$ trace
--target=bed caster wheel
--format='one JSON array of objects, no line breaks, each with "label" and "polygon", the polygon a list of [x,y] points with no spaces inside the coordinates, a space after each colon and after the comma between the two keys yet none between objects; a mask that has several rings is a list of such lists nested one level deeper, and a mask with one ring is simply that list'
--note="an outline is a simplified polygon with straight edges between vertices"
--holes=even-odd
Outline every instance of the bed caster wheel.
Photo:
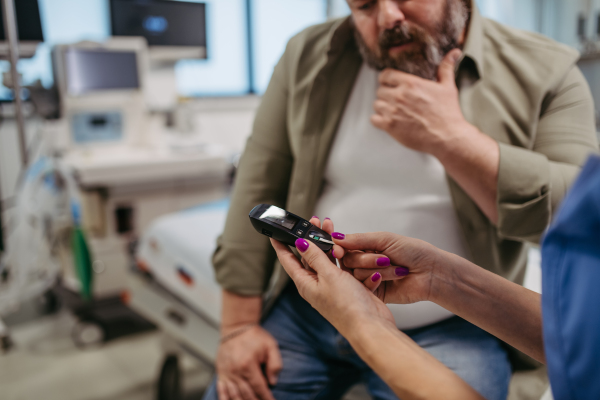
[{"label": "bed caster wheel", "polygon": [[175,355],[168,355],[165,359],[163,363],[157,385],[157,400],[181,400],[181,376],[178,361],[178,357]]},{"label": "bed caster wheel", "polygon": [[43,315],[53,314],[57,312],[60,308],[60,303],[58,297],[52,290],[48,290],[38,299],[37,306],[38,311]]},{"label": "bed caster wheel", "polygon": [[73,328],[71,335],[72,339],[76,346],[83,349],[92,347],[96,347],[102,344],[106,337],[105,329],[97,323],[92,321],[79,321]]},{"label": "bed caster wheel", "polygon": [[14,345],[9,335],[4,335],[0,336],[0,354],[3,354],[8,352],[13,346]]}]

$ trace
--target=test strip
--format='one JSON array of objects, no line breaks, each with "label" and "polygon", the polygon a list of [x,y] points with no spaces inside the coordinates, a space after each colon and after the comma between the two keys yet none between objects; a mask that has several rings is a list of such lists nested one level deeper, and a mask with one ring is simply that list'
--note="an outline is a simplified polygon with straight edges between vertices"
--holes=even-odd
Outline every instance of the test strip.
[{"label": "test strip", "polygon": [[314,239],[312,240],[323,242],[325,243],[334,245],[335,243],[331,241],[320,237],[315,235],[309,235],[309,238]]}]

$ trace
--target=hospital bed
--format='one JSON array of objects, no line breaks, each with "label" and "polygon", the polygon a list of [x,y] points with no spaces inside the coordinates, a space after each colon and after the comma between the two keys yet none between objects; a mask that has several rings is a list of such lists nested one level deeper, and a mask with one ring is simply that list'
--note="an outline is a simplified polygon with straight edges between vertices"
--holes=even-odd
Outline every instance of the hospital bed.
[{"label": "hospital bed", "polygon": [[129,306],[159,327],[164,334],[163,345],[166,354],[158,380],[158,399],[177,399],[181,387],[178,357],[182,352],[190,353],[212,370],[219,342],[219,331],[221,304],[221,293],[213,272],[211,258],[215,248],[217,236],[223,231],[229,202],[225,199],[158,218],[141,237],[136,256],[136,267],[131,270],[128,279],[128,292],[125,300]]}]

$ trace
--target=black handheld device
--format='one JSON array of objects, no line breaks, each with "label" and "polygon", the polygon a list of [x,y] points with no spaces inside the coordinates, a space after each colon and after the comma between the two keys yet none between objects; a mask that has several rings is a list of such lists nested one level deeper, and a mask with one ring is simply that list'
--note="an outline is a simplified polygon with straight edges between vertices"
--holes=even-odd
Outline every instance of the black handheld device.
[{"label": "black handheld device", "polygon": [[332,237],[328,233],[313,225],[308,221],[298,216],[278,207],[267,204],[260,204],[253,208],[249,215],[251,223],[258,232],[288,245],[295,246],[295,242],[299,237],[311,241],[325,252],[330,251],[333,246]]}]

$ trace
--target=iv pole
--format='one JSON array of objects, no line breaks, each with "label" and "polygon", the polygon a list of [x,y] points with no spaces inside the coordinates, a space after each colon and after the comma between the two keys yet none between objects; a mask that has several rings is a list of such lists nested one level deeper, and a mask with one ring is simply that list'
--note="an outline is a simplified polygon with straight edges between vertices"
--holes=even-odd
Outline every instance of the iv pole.
[{"label": "iv pole", "polygon": [[5,35],[7,39],[9,47],[9,60],[11,68],[11,75],[15,104],[15,113],[19,138],[19,143],[21,160],[21,164],[23,169],[28,165],[28,156],[24,120],[22,108],[21,87],[19,76],[17,69],[17,64],[19,59],[18,38],[18,33],[15,12],[14,0],[2,0],[3,12],[4,17]]},{"label": "iv pole", "polygon": [[[25,132],[24,119],[22,109],[21,88],[20,81],[17,69],[17,63],[19,59],[18,46],[18,35],[15,11],[14,0],[2,0],[2,9],[4,18],[5,38],[7,38],[9,50],[9,59],[11,70],[11,77],[13,85],[15,104],[15,111],[17,126],[21,164],[22,168],[25,169],[28,163],[28,156]],[[5,240],[3,229],[3,206],[4,202],[0,191],[0,254],[5,250]]]}]

